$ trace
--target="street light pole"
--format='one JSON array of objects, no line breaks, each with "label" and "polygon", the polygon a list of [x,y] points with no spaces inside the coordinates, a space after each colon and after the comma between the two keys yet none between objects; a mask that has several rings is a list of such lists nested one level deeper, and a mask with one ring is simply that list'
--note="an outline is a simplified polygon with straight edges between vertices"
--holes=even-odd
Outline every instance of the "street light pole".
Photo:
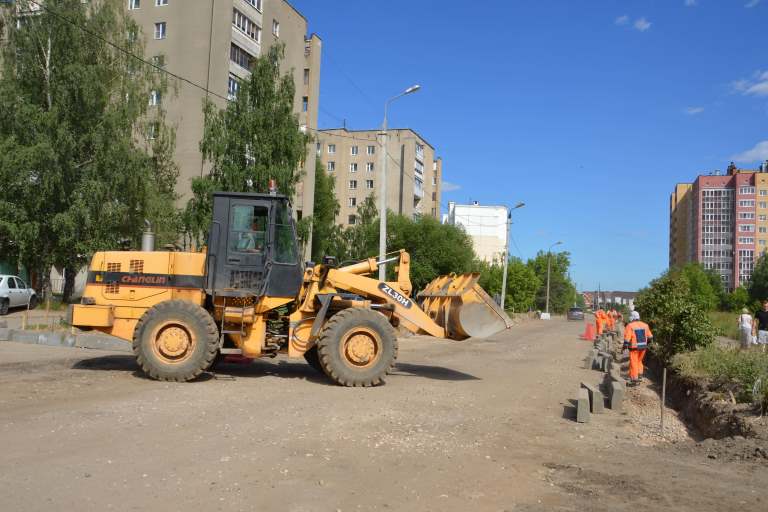
[{"label": "street light pole", "polygon": [[501,309],[504,310],[505,304],[506,289],[509,252],[509,244],[510,238],[509,234],[511,227],[511,211],[525,206],[525,203],[519,202],[516,206],[507,212],[506,231],[506,237],[503,267],[502,283],[500,305]]},{"label": "street light pole", "polygon": [[550,284],[551,262],[551,249],[556,246],[562,244],[562,241],[558,241],[550,246],[548,250],[547,271],[547,280],[546,297],[545,311],[548,315],[549,313],[550,289]]},{"label": "street light pole", "polygon": [[384,117],[382,125],[381,140],[380,149],[381,153],[380,160],[381,174],[379,190],[380,190],[380,206],[379,210],[380,224],[379,251],[379,280],[383,282],[386,281],[386,264],[384,262],[386,258],[386,213],[387,209],[386,204],[386,194],[387,190],[386,186],[387,168],[387,142],[388,136],[387,132],[388,124],[387,116],[390,103],[401,97],[415,92],[420,89],[420,85],[413,85],[401,93],[387,100],[384,106]]}]

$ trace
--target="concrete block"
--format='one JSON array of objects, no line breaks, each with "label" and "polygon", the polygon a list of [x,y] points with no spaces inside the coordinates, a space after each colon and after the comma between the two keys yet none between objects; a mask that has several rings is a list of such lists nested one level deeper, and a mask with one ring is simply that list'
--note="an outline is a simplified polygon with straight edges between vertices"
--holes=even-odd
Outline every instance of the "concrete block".
[{"label": "concrete block", "polygon": [[603,359],[602,356],[598,355],[593,360],[593,366],[592,368],[596,370],[600,370],[602,369],[603,361],[602,363]]},{"label": "concrete block", "polygon": [[577,396],[577,412],[576,421],[580,423],[584,423],[589,422],[590,416],[590,404],[588,391],[583,388],[579,388]]},{"label": "concrete block", "polygon": [[610,408],[615,411],[621,411],[625,392],[625,387],[618,382],[611,382],[610,395]]},{"label": "concrete block", "polygon": [[623,383],[624,381],[619,368],[618,365],[612,365],[612,368],[610,369],[608,373],[609,377],[612,381],[621,382]]},{"label": "concrete block", "polygon": [[604,396],[597,386],[590,384],[582,382],[581,385],[582,388],[587,390],[589,398],[590,404],[590,409],[591,413],[595,414],[599,414],[604,412]]},{"label": "concrete block", "polygon": [[602,357],[602,363],[601,370],[606,373],[610,372],[609,371],[611,358],[609,357]]},{"label": "concrete block", "polygon": [[584,360],[584,368],[587,369],[592,369],[594,364],[594,360],[597,355],[597,351],[593,349],[588,352],[588,353]]}]

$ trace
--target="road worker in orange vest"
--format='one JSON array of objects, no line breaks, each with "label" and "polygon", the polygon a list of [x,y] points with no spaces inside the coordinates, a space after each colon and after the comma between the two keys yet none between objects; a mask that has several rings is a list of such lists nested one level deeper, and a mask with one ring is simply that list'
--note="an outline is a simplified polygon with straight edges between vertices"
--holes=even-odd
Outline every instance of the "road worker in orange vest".
[{"label": "road worker in orange vest", "polygon": [[594,314],[597,334],[599,336],[603,334],[604,327],[606,323],[606,315],[605,311],[600,307]]},{"label": "road worker in orange vest", "polygon": [[629,369],[630,385],[637,385],[643,377],[644,371],[643,361],[645,356],[648,345],[652,340],[653,336],[651,331],[648,325],[640,320],[640,314],[636,311],[632,311],[629,318],[630,322],[625,326],[624,333],[624,350],[629,350],[629,356],[630,360]]},{"label": "road worker in orange vest", "polygon": [[609,331],[614,331],[615,329],[615,317],[614,315],[615,311],[613,310],[609,310],[606,314],[606,318]]}]

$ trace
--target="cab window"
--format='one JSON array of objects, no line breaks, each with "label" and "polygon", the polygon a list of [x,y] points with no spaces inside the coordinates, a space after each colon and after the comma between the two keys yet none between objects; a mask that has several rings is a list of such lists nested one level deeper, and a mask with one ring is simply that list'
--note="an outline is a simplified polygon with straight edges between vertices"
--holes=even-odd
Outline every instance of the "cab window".
[{"label": "cab window", "polygon": [[235,205],[232,209],[232,217],[230,222],[229,247],[229,252],[248,253],[265,253],[267,242],[268,208],[260,206],[244,205]]},{"label": "cab window", "polygon": [[276,248],[275,255],[275,261],[279,263],[290,264],[296,264],[298,260],[296,242],[293,223],[288,210],[287,206],[284,202],[280,202],[277,206],[275,225]]}]

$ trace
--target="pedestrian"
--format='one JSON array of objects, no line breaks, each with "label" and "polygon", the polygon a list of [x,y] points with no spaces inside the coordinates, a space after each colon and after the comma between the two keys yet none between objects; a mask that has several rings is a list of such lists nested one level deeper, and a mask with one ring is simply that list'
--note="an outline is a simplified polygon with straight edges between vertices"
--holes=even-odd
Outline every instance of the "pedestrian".
[{"label": "pedestrian", "polygon": [[762,302],[763,309],[757,312],[754,317],[755,321],[753,322],[752,329],[753,334],[756,338],[757,344],[761,346],[761,347],[764,352],[768,343],[768,298]]},{"label": "pedestrian", "polygon": [[739,316],[737,321],[740,334],[740,345],[741,349],[747,349],[752,342],[753,334],[753,319],[747,308],[743,308],[742,312]]},{"label": "pedestrian", "polygon": [[645,356],[648,344],[652,341],[652,333],[648,325],[640,320],[640,314],[636,311],[632,311],[629,318],[630,322],[626,326],[624,330],[624,340],[623,349],[629,351],[630,360],[629,369],[630,385],[637,385],[643,377],[644,371],[643,361]]}]

